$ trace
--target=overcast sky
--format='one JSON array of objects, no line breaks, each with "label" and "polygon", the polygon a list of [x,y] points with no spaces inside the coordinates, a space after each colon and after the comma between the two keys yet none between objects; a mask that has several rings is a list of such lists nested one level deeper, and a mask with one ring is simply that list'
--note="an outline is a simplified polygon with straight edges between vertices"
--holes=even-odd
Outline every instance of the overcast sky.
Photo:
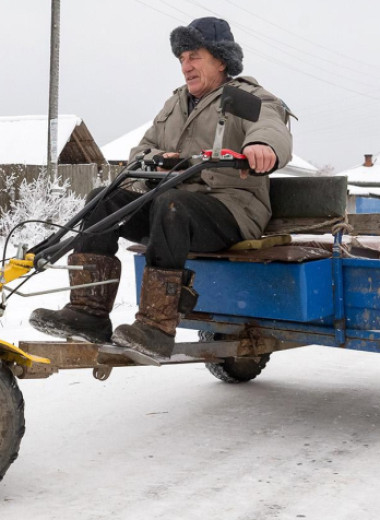
[{"label": "overcast sky", "polygon": [[[61,0],[60,98],[59,113],[81,116],[98,143],[103,145],[153,118],[173,89],[183,83],[178,63],[170,51],[169,32],[179,25],[187,25],[194,18],[215,15],[229,20],[236,40],[244,50],[244,74],[253,76],[266,88],[283,99],[300,119],[292,125],[294,137],[294,153],[318,166],[330,164],[338,171],[360,164],[365,153],[378,154],[380,150],[380,3],[374,0],[351,2],[344,0],[320,0],[313,2],[302,0],[219,0],[201,1],[189,0]],[[50,0],[0,0],[0,116],[46,114],[48,109],[49,58],[50,46]]]}]

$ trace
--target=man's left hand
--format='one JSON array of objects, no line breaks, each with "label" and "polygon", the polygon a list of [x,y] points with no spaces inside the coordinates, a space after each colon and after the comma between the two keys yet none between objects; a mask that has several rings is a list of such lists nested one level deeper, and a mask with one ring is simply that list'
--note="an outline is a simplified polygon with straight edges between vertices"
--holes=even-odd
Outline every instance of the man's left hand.
[{"label": "man's left hand", "polygon": [[[251,169],[258,173],[262,174],[270,172],[274,168],[277,158],[276,154],[270,146],[263,144],[252,144],[246,146],[243,150],[242,154],[246,155],[248,161]],[[243,179],[247,179],[250,170],[240,170],[240,177]]]},{"label": "man's left hand", "polygon": [[[162,154],[162,157],[167,158],[172,158],[179,159],[180,155],[179,153],[173,152],[166,152]],[[157,167],[156,170],[160,172],[163,172],[170,171],[161,167]],[[178,170],[177,173],[179,173]]]}]

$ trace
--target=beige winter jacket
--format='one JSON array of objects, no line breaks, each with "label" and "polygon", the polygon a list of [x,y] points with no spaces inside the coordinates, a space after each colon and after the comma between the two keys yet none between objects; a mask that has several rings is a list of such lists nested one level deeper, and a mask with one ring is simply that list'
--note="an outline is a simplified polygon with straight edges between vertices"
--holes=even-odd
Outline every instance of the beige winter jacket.
[{"label": "beige winter jacket", "polygon": [[[179,152],[182,158],[198,154],[203,150],[212,149],[217,123],[220,116],[219,109],[223,86],[203,97],[188,117],[187,86],[182,86],[174,91],[154,120],[152,126],[145,134],[139,145],[131,150],[130,158],[131,162],[138,153],[147,148],[151,148],[150,156],[164,152]],[[192,179],[179,185],[178,189],[204,192],[220,200],[234,216],[239,226],[244,239],[257,238],[261,236],[271,216],[269,193],[269,177],[256,177],[251,175],[246,179],[241,179],[238,170],[225,168],[216,170],[204,170],[197,179]],[[240,88],[261,98],[262,104],[259,120],[255,123],[228,114],[224,136],[223,147],[240,152],[247,143],[263,143],[272,147],[278,158],[277,168],[283,168],[291,158],[292,142],[291,135],[286,125],[289,113],[282,101],[265,90],[252,77],[239,77],[231,80],[228,84]]]}]

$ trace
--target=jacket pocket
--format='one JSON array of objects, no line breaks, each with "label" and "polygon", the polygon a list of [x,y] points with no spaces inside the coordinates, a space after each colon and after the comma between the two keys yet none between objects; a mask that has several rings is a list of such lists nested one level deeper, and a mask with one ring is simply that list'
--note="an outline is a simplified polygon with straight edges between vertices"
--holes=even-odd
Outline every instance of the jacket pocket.
[{"label": "jacket pocket", "polygon": [[171,104],[166,104],[162,110],[158,114],[155,119],[154,124],[156,132],[158,142],[159,146],[158,147],[164,150],[170,150],[171,148],[170,142],[170,138],[167,134],[167,126],[169,117],[171,116],[175,108],[176,102],[172,102]]}]

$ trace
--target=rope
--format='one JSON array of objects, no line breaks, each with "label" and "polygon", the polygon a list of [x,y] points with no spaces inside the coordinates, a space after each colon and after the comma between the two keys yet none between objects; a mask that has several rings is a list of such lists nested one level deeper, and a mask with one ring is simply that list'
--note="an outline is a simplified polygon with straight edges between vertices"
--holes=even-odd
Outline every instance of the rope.
[{"label": "rope", "polygon": [[337,223],[336,225],[332,226],[332,233],[334,236],[340,232],[342,232],[342,234],[349,234],[353,233],[354,229],[352,225],[349,224],[348,220],[348,216],[346,212],[345,211],[344,220],[345,221]]},{"label": "rope", "polygon": [[[338,217],[331,219],[315,224],[296,227],[285,229],[281,228],[281,234],[290,234],[320,229],[335,224],[345,224],[345,222],[342,222],[342,217]],[[278,230],[277,232],[272,234],[278,234]],[[349,226],[348,222],[346,226]]]},{"label": "rope", "polygon": [[[343,234],[351,234],[354,230],[353,226],[348,223],[348,216],[346,212],[344,216],[344,221],[337,224],[332,227],[332,235],[334,236],[340,232]],[[361,259],[366,258],[360,256],[351,254],[347,246],[342,243],[338,244],[340,250],[343,254],[343,256],[350,258],[357,259]],[[362,247],[359,241],[353,236],[352,244],[357,246]]]},{"label": "rope", "polygon": [[[331,234],[334,236],[340,232],[344,235],[345,234],[350,234],[354,232],[353,226],[349,224],[347,212],[343,217],[336,217],[322,222],[317,224],[308,225],[290,228],[281,229],[281,233],[286,234],[290,234],[303,233],[324,228],[331,226]],[[341,243],[340,242],[339,248],[345,257],[358,259],[365,258],[360,256],[354,255],[351,254],[347,246]],[[352,244],[361,247],[363,246],[360,243],[356,238],[352,237],[353,241]]]}]

